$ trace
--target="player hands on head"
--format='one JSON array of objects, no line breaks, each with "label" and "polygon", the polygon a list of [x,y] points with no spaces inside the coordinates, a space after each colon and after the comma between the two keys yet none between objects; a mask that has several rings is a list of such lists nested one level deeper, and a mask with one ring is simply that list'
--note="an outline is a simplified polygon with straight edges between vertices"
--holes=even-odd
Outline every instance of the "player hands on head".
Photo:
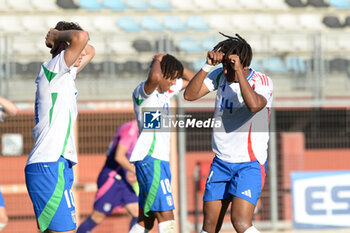
[{"label": "player hands on head", "polygon": [[[269,136],[268,129],[269,114],[272,102],[272,95],[273,87],[272,80],[266,75],[249,68],[252,58],[252,50],[249,44],[242,37],[237,34],[233,37],[219,33],[227,38],[219,43],[207,53],[206,62],[202,68],[192,79],[185,90],[184,98],[190,101],[197,100],[212,91],[216,91],[216,97],[214,117],[218,121],[222,121],[222,128],[213,128],[212,141],[212,149],[215,154],[207,180],[203,201],[203,208],[204,216],[202,233],[212,233],[220,231],[225,213],[231,202],[231,221],[237,233],[255,233],[259,232],[252,224],[254,210],[264,185],[267,162],[267,152]],[[222,68],[214,68],[214,66],[222,63]]]},{"label": "player hands on head", "polygon": [[[180,61],[179,61],[173,56],[169,54],[155,54],[151,63],[149,75],[148,79],[145,84],[145,91],[150,95],[154,90],[154,86],[159,93],[163,93],[169,90],[171,86],[176,84],[176,79],[183,77],[184,68]],[[159,62],[160,65],[154,64]]]},{"label": "player hands on head", "polygon": [[207,64],[212,65],[216,65],[222,63],[223,67],[223,71],[226,77],[227,81],[232,82],[239,82],[236,76],[236,72],[244,72],[245,74],[249,74],[249,66],[252,59],[252,50],[250,46],[243,38],[236,34],[236,37],[232,37],[219,33],[222,35],[229,38],[228,39],[219,43],[214,47],[212,51],[208,52],[207,60]]},{"label": "player hands on head", "polygon": [[[67,61],[68,65],[73,60],[74,67],[79,67],[78,72],[89,62],[85,63],[84,61],[82,65],[83,57],[88,54],[90,58],[90,56],[95,53],[93,46],[87,43],[83,50],[77,45],[81,45],[74,42],[78,40],[86,40],[86,43],[89,39],[89,36],[87,32],[82,29],[79,24],[71,22],[59,21],[55,27],[50,29],[45,37],[45,43],[48,48],[51,48],[50,53],[52,54],[52,58],[56,57],[60,53],[68,48],[67,52],[68,52],[67,58],[70,57]],[[77,58],[76,56],[75,50],[81,50],[81,52]]]},{"label": "player hands on head", "polygon": [[37,88],[35,100],[35,125],[33,129],[33,136],[35,143],[28,158],[25,170],[26,186],[32,202],[39,227],[42,232],[75,232],[76,224],[75,207],[72,190],[71,190],[74,178],[72,168],[77,162],[77,156],[74,139],[74,127],[77,116],[77,100],[78,92],[75,85],[76,76],[91,60],[95,54],[94,47],[88,43],[88,33],[75,23],[62,21],[57,23],[56,27],[48,31],[45,38],[45,44],[51,49],[52,59],[43,63],[36,79]]},{"label": "player hands on head", "polygon": [[128,233],[145,233],[150,231],[153,227],[156,218],[158,221],[158,233],[173,233],[175,225],[173,210],[175,208],[171,188],[171,177],[169,161],[170,147],[170,132],[160,132],[156,130],[149,131],[145,130],[143,122],[143,109],[151,108],[155,109],[169,113],[170,103],[170,99],[184,89],[194,74],[183,66],[176,58],[168,54],[156,54],[153,57],[147,79],[139,84],[133,91],[133,96],[134,112],[138,123],[140,134],[131,156],[130,161],[135,164],[137,178],[140,188],[139,199],[139,213],[137,222]]}]

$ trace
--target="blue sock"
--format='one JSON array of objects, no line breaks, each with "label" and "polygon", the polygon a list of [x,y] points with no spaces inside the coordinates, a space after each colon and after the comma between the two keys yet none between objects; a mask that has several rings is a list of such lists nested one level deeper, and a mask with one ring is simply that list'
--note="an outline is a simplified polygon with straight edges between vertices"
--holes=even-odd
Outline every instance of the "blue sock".
[{"label": "blue sock", "polygon": [[98,223],[95,223],[92,219],[90,215],[79,227],[77,230],[77,233],[86,233],[92,230],[97,224]]},{"label": "blue sock", "polygon": [[132,217],[130,224],[129,231],[134,225],[135,223],[136,225],[138,218],[136,217]]}]

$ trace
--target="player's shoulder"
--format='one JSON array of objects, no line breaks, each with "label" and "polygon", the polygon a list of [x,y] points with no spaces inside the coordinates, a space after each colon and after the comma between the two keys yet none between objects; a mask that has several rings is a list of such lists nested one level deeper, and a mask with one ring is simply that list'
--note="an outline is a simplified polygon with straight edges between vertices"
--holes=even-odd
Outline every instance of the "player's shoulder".
[{"label": "player's shoulder", "polygon": [[255,71],[254,70],[253,76],[252,74],[252,78],[251,76],[253,82],[257,82],[261,84],[263,86],[273,86],[273,82],[271,78],[267,75],[261,72]]},{"label": "player's shoulder", "polygon": [[216,79],[221,77],[223,73],[223,67],[219,67],[211,71],[208,75],[208,77],[212,77]]},{"label": "player's shoulder", "polygon": [[127,122],[125,123],[121,126],[120,127],[116,135],[116,137],[118,137],[130,140],[136,137],[137,139],[138,133],[138,128],[137,123],[134,119],[134,121]]},{"label": "player's shoulder", "polygon": [[129,130],[131,126],[130,122],[125,122],[127,123],[122,124],[119,128],[116,133],[116,137],[117,136],[127,135]]},{"label": "player's shoulder", "polygon": [[139,97],[143,96],[144,92],[143,89],[144,91],[144,82],[139,83],[134,89],[133,92],[133,98],[135,101],[135,98],[141,98]]},{"label": "player's shoulder", "polygon": [[176,95],[182,90],[183,84],[183,79],[179,78],[175,80],[177,81],[176,82],[175,84],[170,86],[168,90],[166,92],[169,97],[173,97],[171,96]]},{"label": "player's shoulder", "polygon": [[41,68],[44,72],[46,74],[50,73],[55,74],[62,74],[70,71],[72,70],[68,68],[65,62],[64,57],[65,50],[62,51],[62,52],[54,57],[50,60],[43,63],[42,62]]},{"label": "player's shoulder", "polygon": [[137,124],[136,120],[132,120],[134,121],[130,121],[123,124],[120,128],[122,129],[133,130],[135,128],[137,128]]},{"label": "player's shoulder", "polygon": [[217,87],[219,84],[221,80],[225,80],[221,77],[224,77],[223,69],[224,68],[221,67],[217,68],[213,70],[208,74],[206,79],[211,81],[211,82],[214,86],[213,85],[213,89],[217,89],[214,87]]}]

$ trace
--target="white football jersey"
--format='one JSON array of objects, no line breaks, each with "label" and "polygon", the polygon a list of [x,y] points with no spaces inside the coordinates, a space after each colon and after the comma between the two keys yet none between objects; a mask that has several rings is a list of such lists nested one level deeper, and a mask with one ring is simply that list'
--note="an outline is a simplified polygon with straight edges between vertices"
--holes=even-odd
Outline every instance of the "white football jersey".
[{"label": "white football jersey", "polygon": [[269,136],[269,117],[272,100],[273,83],[269,77],[250,68],[250,73],[247,78],[249,83],[255,92],[265,97],[267,101],[267,105],[263,109],[256,113],[251,113],[248,109],[243,99],[239,83],[231,82],[227,82],[222,68],[218,68],[210,73],[205,79],[204,82],[208,89],[211,91],[217,90],[214,115],[215,119],[222,122],[221,128],[213,128],[212,144],[212,148],[217,157],[226,162],[237,163],[258,160],[260,164],[264,164],[267,158],[267,151]]},{"label": "white football jersey", "polygon": [[135,146],[131,156],[130,161],[139,161],[144,159],[144,157],[148,155],[160,160],[169,161],[170,149],[170,132],[167,130],[158,129],[150,130],[144,130],[144,111],[147,111],[147,109],[157,109],[161,112],[169,114],[170,108],[170,99],[181,91],[183,84],[182,79],[177,79],[176,84],[171,86],[167,92],[160,93],[156,90],[148,96],[144,90],[144,82],[137,86],[133,92],[133,97],[134,111],[138,124],[140,135]]},{"label": "white football jersey", "polygon": [[33,136],[35,143],[29,156],[27,164],[42,162],[56,162],[61,156],[77,164],[77,157],[73,132],[74,126],[77,116],[77,100],[78,92],[75,85],[75,80],[77,72],[77,68],[73,66],[68,68],[64,59],[65,50],[48,62],[43,63],[36,79],[37,88],[35,102],[35,126],[33,129]]}]

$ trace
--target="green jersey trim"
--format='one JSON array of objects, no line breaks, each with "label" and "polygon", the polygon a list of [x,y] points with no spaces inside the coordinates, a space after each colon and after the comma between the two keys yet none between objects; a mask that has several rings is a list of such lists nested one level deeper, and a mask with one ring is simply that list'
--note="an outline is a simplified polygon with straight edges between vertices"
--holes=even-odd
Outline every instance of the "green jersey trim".
[{"label": "green jersey trim", "polygon": [[53,79],[54,79],[57,74],[57,73],[52,72],[49,70],[43,65],[42,66],[42,67],[44,71],[46,77],[49,82]]},{"label": "green jersey trim", "polygon": [[137,105],[141,105],[143,103],[144,99],[140,99],[136,97],[134,93],[133,92],[133,97]]},{"label": "green jersey trim", "polygon": [[58,94],[59,93],[51,93],[52,107],[50,109],[49,122],[49,126],[51,125],[52,117],[54,106],[56,102]]},{"label": "green jersey trim", "polygon": [[223,71],[219,73],[216,79],[217,89],[219,86],[219,82],[223,73]]},{"label": "green jersey trim", "polygon": [[156,134],[155,130],[154,130],[152,143],[150,148],[147,154],[147,155],[152,156],[152,155],[154,151],[156,140]]},{"label": "green jersey trim", "polygon": [[63,162],[59,162],[58,180],[54,191],[50,199],[47,203],[43,210],[38,218],[38,223],[41,231],[44,232],[49,226],[59,206],[63,196],[65,184],[64,175],[64,164]]},{"label": "green jersey trim", "polygon": [[149,217],[149,213],[154,202],[158,191],[160,179],[161,171],[160,167],[161,161],[162,160],[155,160],[154,163],[154,174],[151,187],[147,196],[147,198],[145,202],[144,211],[144,215],[147,217]]}]

